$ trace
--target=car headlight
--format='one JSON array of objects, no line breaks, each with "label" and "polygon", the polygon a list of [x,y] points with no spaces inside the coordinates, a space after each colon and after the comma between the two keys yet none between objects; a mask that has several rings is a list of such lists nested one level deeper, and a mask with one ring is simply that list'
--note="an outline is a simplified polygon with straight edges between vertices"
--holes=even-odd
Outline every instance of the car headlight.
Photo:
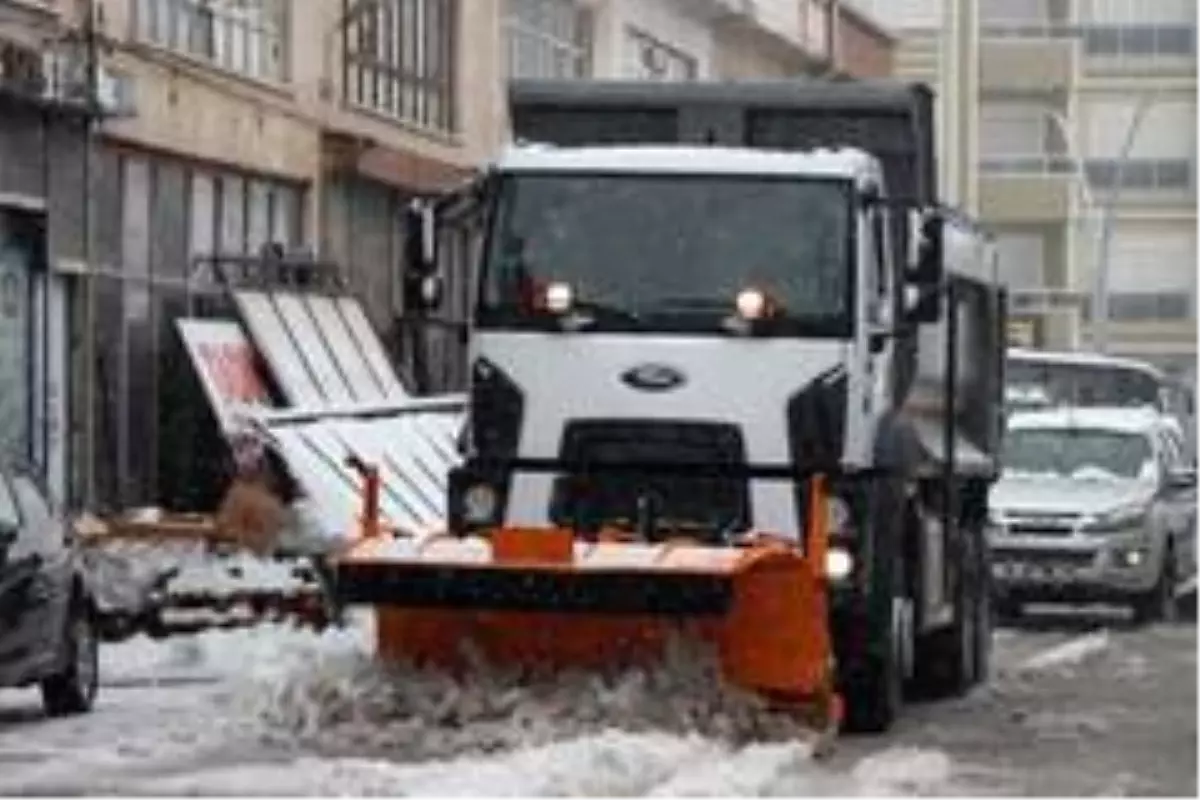
[{"label": "car headlight", "polygon": [[1139,527],[1144,524],[1149,508],[1141,504],[1119,508],[1094,517],[1083,526],[1087,532],[1096,533],[1117,532]]},{"label": "car headlight", "polygon": [[832,581],[842,581],[849,577],[853,571],[854,563],[852,555],[846,550],[841,548],[831,548],[826,552],[825,565],[825,570],[827,578]]},{"label": "car headlight", "polygon": [[480,483],[470,486],[464,493],[462,499],[463,514],[466,521],[471,524],[484,524],[492,522],[497,509],[498,497],[495,488],[485,483]]}]

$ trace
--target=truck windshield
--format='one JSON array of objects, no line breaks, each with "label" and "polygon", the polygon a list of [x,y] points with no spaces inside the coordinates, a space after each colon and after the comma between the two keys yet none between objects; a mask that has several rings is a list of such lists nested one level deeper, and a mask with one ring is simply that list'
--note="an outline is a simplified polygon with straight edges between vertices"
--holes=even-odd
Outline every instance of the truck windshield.
[{"label": "truck windshield", "polygon": [[481,325],[522,326],[547,323],[536,298],[549,284],[567,284],[579,308],[593,313],[595,322],[589,330],[713,330],[734,311],[740,290],[754,288],[769,298],[777,322],[769,329],[784,335],[850,335],[852,219],[850,181],[733,175],[610,175],[553,173],[507,176],[498,193],[487,256],[479,319]]}]

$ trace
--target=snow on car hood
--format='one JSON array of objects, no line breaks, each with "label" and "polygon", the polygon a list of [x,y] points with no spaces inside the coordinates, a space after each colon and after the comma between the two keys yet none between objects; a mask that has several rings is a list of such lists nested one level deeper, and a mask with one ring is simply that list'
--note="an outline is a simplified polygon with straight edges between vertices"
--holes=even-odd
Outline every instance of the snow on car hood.
[{"label": "snow on car hood", "polygon": [[1153,493],[1153,486],[1141,480],[1084,480],[1060,477],[1004,475],[994,485],[990,495],[990,507],[995,511],[1005,513],[1035,513],[1073,515],[1103,514],[1132,505],[1149,501]]}]

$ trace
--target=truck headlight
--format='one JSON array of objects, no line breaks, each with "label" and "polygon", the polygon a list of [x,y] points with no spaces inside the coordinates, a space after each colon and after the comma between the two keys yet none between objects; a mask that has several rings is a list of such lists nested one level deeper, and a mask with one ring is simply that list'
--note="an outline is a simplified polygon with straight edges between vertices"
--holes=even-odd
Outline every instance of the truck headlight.
[{"label": "truck headlight", "polygon": [[492,522],[497,509],[498,498],[496,490],[491,485],[484,483],[479,483],[471,486],[464,492],[462,499],[463,514],[466,521],[471,524],[486,524]]},{"label": "truck headlight", "polygon": [[825,567],[826,575],[829,580],[837,582],[843,581],[851,575],[854,565],[853,557],[847,550],[835,547],[826,551]]}]

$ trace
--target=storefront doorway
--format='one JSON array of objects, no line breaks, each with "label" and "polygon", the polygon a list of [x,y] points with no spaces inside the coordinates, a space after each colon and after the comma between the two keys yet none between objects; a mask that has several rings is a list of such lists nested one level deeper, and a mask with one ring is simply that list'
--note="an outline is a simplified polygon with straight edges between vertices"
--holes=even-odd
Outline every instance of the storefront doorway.
[{"label": "storefront doorway", "polygon": [[32,404],[33,329],[32,276],[36,242],[31,239],[28,215],[0,210],[0,457],[27,462],[32,458]]}]

